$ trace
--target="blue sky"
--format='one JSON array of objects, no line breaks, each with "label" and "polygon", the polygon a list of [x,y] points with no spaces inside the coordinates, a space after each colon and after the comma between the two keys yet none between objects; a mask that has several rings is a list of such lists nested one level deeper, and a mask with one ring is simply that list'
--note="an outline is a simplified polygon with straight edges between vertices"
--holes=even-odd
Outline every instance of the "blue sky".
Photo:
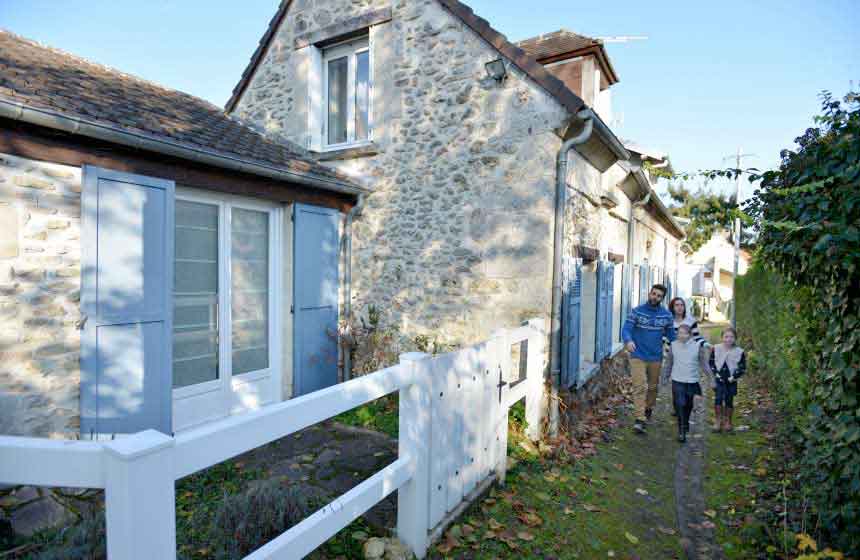
[{"label": "blue sky", "polygon": [[[562,27],[591,36],[647,35],[647,40],[606,46],[621,81],[613,88],[614,110],[624,120],[615,126],[618,135],[670,153],[676,170],[691,171],[730,165],[721,159],[739,147],[758,156],[744,163],[759,167],[775,166],[779,151],[810,125],[819,105],[817,94],[824,88],[843,95],[852,79],[856,88],[860,79],[860,0],[725,1],[721,2],[660,1],[573,2],[566,0],[466,0],[473,9],[513,41]],[[279,0],[120,0],[0,0],[0,27],[176,89],[191,93],[221,105],[225,102],[278,5]]]}]

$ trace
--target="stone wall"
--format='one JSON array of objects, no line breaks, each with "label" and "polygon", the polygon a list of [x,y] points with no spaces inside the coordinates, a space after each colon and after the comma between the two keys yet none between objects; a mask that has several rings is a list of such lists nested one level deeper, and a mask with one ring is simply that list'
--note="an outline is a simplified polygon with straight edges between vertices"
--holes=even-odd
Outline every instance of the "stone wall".
[{"label": "stone wall", "polygon": [[[514,325],[530,317],[548,317],[550,311],[555,158],[561,142],[555,131],[569,117],[559,104],[510,64],[503,84],[487,79],[484,64],[500,55],[435,1],[373,1],[323,0],[294,2],[267,55],[237,107],[237,115],[271,135],[284,137],[303,145],[307,142],[307,73],[310,56],[294,47],[295,35],[310,33],[381,7],[392,7],[392,21],[370,28],[373,67],[374,156],[325,162],[366,180],[372,189],[354,226],[353,294],[355,309],[361,313],[371,304],[383,311],[383,320],[411,337],[423,334],[447,344],[461,344],[483,339],[495,328]],[[584,160],[576,160],[574,166],[591,168]],[[582,235],[596,238],[598,233],[584,231]]]},{"label": "stone wall", "polygon": [[51,164],[0,154],[0,434],[64,438],[74,437],[79,431],[79,359],[80,335],[74,324],[79,317],[80,275],[80,208],[81,176],[79,168]]}]

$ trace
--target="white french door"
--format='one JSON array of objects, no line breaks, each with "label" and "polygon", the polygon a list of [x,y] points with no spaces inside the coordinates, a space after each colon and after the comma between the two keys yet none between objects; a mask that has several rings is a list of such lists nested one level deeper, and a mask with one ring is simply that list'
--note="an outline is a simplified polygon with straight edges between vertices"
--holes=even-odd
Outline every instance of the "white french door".
[{"label": "white french door", "polygon": [[281,380],[279,331],[280,233],[280,207],[263,202],[224,195],[216,195],[189,190],[178,190],[176,201],[174,276],[173,383],[174,432],[231,414],[254,409],[278,399]]}]

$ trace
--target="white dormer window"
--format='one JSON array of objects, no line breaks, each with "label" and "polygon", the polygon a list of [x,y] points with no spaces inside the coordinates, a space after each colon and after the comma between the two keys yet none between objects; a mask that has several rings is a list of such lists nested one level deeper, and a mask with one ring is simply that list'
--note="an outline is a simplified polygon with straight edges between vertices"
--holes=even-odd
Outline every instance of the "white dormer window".
[{"label": "white dormer window", "polygon": [[326,150],[340,149],[368,143],[372,137],[371,92],[371,64],[368,38],[366,36],[322,48],[311,47],[314,59],[309,82],[309,97],[311,102],[309,125],[309,145],[311,149]]}]

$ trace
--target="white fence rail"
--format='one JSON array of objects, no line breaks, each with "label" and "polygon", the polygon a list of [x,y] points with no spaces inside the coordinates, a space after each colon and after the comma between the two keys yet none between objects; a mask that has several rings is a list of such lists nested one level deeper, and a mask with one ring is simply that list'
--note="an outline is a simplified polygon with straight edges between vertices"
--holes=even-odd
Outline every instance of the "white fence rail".
[{"label": "white fence rail", "polygon": [[[398,537],[423,559],[433,531],[443,524],[477,486],[492,476],[505,480],[508,407],[525,397],[530,438],[538,437],[543,388],[544,336],[540,321],[531,321],[523,327],[495,332],[489,341],[433,358],[421,353],[404,354],[399,365],[257,411],[220,420],[170,437],[150,429],[112,442],[64,441],[0,436],[0,483],[105,489],[108,556],[112,560],[172,559],[176,557],[175,510],[175,481],[393,392],[399,391],[399,455],[398,459],[245,558],[254,560],[302,558],[394,491],[398,489]],[[519,344],[521,361],[514,369],[511,348]]]}]

